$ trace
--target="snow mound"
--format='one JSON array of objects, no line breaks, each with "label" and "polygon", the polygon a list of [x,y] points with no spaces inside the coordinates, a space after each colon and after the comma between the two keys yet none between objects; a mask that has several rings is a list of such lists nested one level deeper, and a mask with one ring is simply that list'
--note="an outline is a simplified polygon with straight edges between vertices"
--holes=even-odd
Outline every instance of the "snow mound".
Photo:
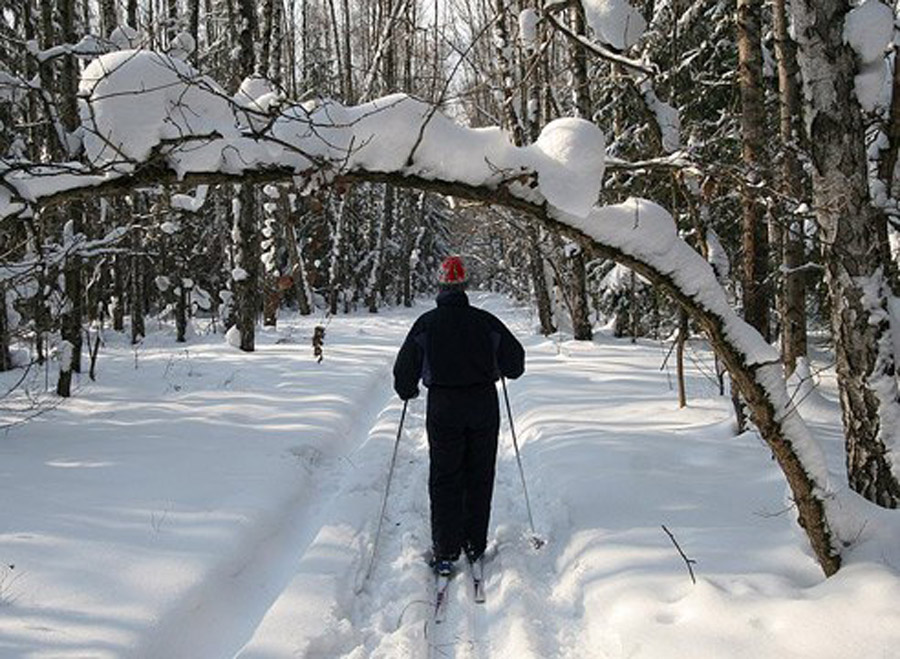
[{"label": "snow mound", "polygon": [[894,20],[892,8],[878,0],[867,0],[846,14],[844,30],[844,41],[854,49],[859,59],[859,69],[854,81],[857,98],[865,111],[872,112],[880,105],[886,104],[887,94],[886,85],[890,71],[884,59],[885,51],[893,38]]},{"label": "snow mound", "polygon": [[399,93],[349,108],[331,100],[281,107],[281,97],[263,77],[246,79],[233,99],[214,82],[181,60],[148,51],[122,51],[98,57],[86,70],[80,86],[87,157],[92,165],[125,174],[152,157],[160,157],[181,176],[191,172],[237,172],[269,166],[316,174],[309,182],[318,185],[340,172],[362,171],[392,173],[477,186],[509,188],[517,197],[539,204],[545,201],[560,210],[583,218],[598,198],[605,166],[605,137],[598,127],[583,119],[561,118],[547,125],[535,144],[517,148],[500,128],[469,128],[458,124],[428,104]]},{"label": "snow mound", "polygon": [[519,13],[519,38],[522,45],[527,49],[532,49],[537,46],[539,17],[538,13],[532,8],[526,8]]},{"label": "snow mound", "polygon": [[165,54],[142,50],[125,50],[103,55],[91,62],[82,75],[79,92],[83,100],[81,108],[82,123],[85,130],[84,145],[87,158],[94,166],[107,166],[113,163],[126,171],[135,164],[146,160],[154,149],[166,141],[192,136],[209,138],[236,135],[235,118],[224,92],[213,80],[200,74],[189,64]]},{"label": "snow mound", "polygon": [[605,168],[605,136],[597,126],[586,120],[575,118],[561,118],[548,123],[531,149],[540,156],[536,159],[535,168],[538,173],[539,189],[548,202],[560,209],[581,216],[586,215],[597,200]]},{"label": "snow mound", "polygon": [[893,36],[894,22],[893,12],[891,8],[879,0],[867,0],[848,13],[845,20],[844,33],[844,41],[855,50],[862,62],[869,63],[882,59],[886,48]]},{"label": "snow mound", "polygon": [[643,34],[647,26],[647,22],[639,11],[627,0],[582,0],[588,22],[599,39],[605,43],[619,50],[625,50],[636,44]]}]

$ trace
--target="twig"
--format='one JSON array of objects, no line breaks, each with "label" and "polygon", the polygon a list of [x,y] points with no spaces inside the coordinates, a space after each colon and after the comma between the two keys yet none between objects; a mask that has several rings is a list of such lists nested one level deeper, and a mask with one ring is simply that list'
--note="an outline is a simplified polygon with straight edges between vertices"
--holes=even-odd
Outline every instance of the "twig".
[{"label": "twig", "polygon": [[669,531],[665,525],[660,526],[669,537],[686,564],[690,576],[693,584],[696,584],[696,579],[692,567],[697,561],[686,556],[673,534]]}]

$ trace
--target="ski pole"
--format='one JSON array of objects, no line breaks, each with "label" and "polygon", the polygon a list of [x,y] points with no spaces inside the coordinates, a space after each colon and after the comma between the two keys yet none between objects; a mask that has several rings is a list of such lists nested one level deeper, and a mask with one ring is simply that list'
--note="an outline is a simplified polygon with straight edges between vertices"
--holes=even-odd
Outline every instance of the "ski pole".
[{"label": "ski pole", "polygon": [[388,478],[383,497],[378,524],[373,544],[372,553],[369,564],[364,575],[358,591],[359,591],[369,578],[374,567],[375,560],[379,541],[385,517],[387,503],[391,484],[398,453],[398,449],[402,433],[403,426],[407,410],[408,400],[404,400],[401,416],[389,468]]},{"label": "ski pole", "polygon": [[522,483],[527,513],[531,531],[531,542],[535,549],[538,549],[544,545],[545,541],[537,535],[534,524],[523,467],[521,459],[508,395],[505,378],[501,376],[502,387],[509,420],[510,429],[519,471]]}]

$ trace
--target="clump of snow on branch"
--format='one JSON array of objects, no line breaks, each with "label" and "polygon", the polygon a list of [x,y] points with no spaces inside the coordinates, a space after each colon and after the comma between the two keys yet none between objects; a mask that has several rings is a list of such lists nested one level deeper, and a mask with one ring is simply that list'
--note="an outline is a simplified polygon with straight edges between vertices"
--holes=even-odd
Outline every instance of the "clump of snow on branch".
[{"label": "clump of snow on branch", "polygon": [[263,131],[270,122],[269,115],[278,108],[284,99],[283,95],[277,91],[271,81],[264,77],[257,75],[243,80],[234,98],[235,103],[245,111],[246,120],[242,120],[241,125],[249,125],[255,131]]},{"label": "clump of snow on branch", "polygon": [[206,200],[208,189],[208,185],[201,185],[197,187],[195,196],[181,193],[173,194],[170,199],[170,204],[173,208],[188,212],[195,213],[201,209]]},{"label": "clump of snow on branch", "polygon": [[647,27],[647,23],[641,13],[627,0],[582,0],[587,20],[590,26],[601,41],[619,50],[625,50],[631,47],[640,39]]},{"label": "clump of snow on branch", "polygon": [[528,50],[534,50],[537,46],[539,17],[535,9],[531,8],[526,8],[519,13],[519,38],[522,46]]},{"label": "clump of snow on branch", "polygon": [[196,50],[196,41],[189,31],[180,31],[175,37],[170,45],[168,54],[175,58],[184,60]]},{"label": "clump of snow on branch", "polygon": [[661,145],[666,154],[676,153],[681,147],[680,131],[681,127],[678,111],[672,105],[659,99],[650,82],[646,80],[641,83],[640,87],[645,103],[650,111],[654,114],[658,126],[660,130]]},{"label": "clump of snow on branch", "polygon": [[98,57],[86,70],[81,85],[86,155],[91,164],[118,173],[132,172],[137,164],[156,156],[164,161],[180,176],[196,172],[238,173],[271,166],[301,172],[320,172],[324,178],[341,172],[366,171],[404,174],[481,186],[510,186],[519,197],[537,203],[545,201],[565,212],[584,216],[597,199],[604,170],[605,139],[601,130],[589,121],[571,118],[557,119],[546,126],[539,139],[532,145],[517,148],[500,128],[471,129],[457,124],[428,104],[399,93],[350,108],[331,100],[281,107],[273,103],[281,98],[267,80],[254,78],[245,81],[235,99],[228,97],[214,81],[200,74],[187,63],[166,55],[145,51],[123,51]]},{"label": "clump of snow on branch", "polygon": [[86,158],[95,166],[113,165],[122,171],[130,171],[134,164],[148,160],[152,150],[166,141],[180,140],[186,137],[222,137],[237,136],[234,114],[227,98],[220,86],[179,59],[155,52],[126,50],[104,55],[91,62],[82,75],[79,93],[84,100],[81,110]]},{"label": "clump of snow on branch", "polygon": [[[536,153],[536,168],[538,172],[541,192],[555,207],[580,215],[586,214],[596,201],[599,183],[602,179],[605,166],[605,136],[593,123],[578,118],[562,118],[550,122],[542,131],[532,148]],[[585,196],[584,190],[592,191]]]},{"label": "clump of snow on branch", "polygon": [[721,242],[717,233],[713,229],[708,229],[706,235],[706,239],[708,259],[717,277],[720,281],[724,281],[730,275],[730,262],[728,254]]},{"label": "clump of snow on branch", "polygon": [[844,41],[853,48],[859,59],[859,69],[854,81],[857,98],[865,111],[869,112],[886,103],[886,84],[890,72],[884,54],[893,37],[894,27],[894,17],[892,8],[879,0],[867,0],[847,13],[844,29]]},{"label": "clump of snow on branch", "polygon": [[112,43],[114,43],[119,50],[137,49],[140,45],[141,39],[140,33],[129,25],[120,25],[114,29],[109,38]]}]

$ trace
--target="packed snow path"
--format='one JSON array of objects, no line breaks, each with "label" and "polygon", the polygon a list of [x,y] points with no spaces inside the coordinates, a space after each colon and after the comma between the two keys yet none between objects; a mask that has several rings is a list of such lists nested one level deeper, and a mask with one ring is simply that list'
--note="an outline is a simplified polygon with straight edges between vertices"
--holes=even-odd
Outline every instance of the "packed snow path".
[{"label": "packed snow path", "polygon": [[[495,556],[487,568],[487,604],[473,605],[465,572],[453,581],[446,622],[429,628],[431,576],[421,557],[429,543],[424,399],[410,403],[385,523],[371,578],[363,584],[402,404],[390,391],[390,364],[418,309],[336,318],[327,325],[324,362],[316,364],[308,341],[319,318],[290,321],[262,334],[255,355],[242,355],[213,334],[179,346],[162,330],[135,351],[114,336],[101,354],[99,383],[84,386],[70,402],[8,432],[0,441],[0,483],[5,503],[0,527],[0,657],[136,657],[149,659],[437,657],[495,659],[627,657],[892,657],[900,645],[900,524],[888,514],[860,520],[860,536],[875,540],[834,578],[824,582],[785,506],[782,478],[755,434],[732,437],[730,402],[717,396],[703,352],[693,352],[688,409],[678,411],[670,375],[660,368],[667,346],[600,337],[588,344],[533,336],[531,319],[498,297],[473,295],[504,319],[527,346],[527,372],[509,388],[538,531],[549,540],[540,551],[529,546],[527,518],[505,416],[503,421],[492,527]],[[816,394],[809,399],[810,419],[829,440],[829,457],[840,465],[836,406]],[[696,586],[661,525],[666,524],[696,564]]]}]

